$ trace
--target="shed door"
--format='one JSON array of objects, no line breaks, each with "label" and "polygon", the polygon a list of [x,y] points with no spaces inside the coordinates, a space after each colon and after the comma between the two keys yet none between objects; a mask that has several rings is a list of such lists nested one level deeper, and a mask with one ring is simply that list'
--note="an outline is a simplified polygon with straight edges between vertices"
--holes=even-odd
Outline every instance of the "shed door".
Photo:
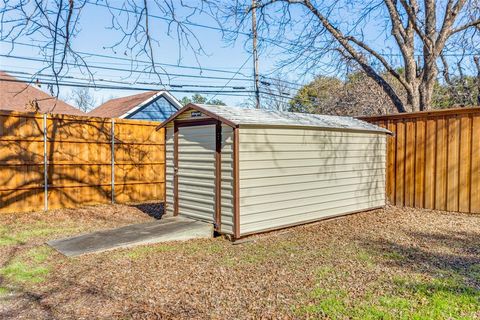
[{"label": "shed door", "polygon": [[215,193],[216,129],[215,125],[198,125],[196,126],[183,126],[178,128],[178,165],[177,169],[178,181],[178,214],[195,219],[204,220],[210,222],[214,222],[215,212]]}]

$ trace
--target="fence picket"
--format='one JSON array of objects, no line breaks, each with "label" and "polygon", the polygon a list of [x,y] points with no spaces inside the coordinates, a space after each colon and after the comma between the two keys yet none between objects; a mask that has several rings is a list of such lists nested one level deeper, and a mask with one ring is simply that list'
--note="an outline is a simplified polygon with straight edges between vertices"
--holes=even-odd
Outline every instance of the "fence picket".
[{"label": "fence picket", "polygon": [[5,180],[0,187],[0,213],[43,210],[114,202],[123,203],[128,202],[163,201],[164,193],[164,130],[155,130],[159,123],[135,120],[98,118],[62,115],[44,115],[28,113],[0,111],[0,181]]},{"label": "fence picket", "polygon": [[387,197],[394,200],[395,205],[412,206],[433,209],[466,212],[480,213],[480,108],[462,108],[436,111],[391,115],[375,117],[361,117],[361,119],[377,124],[389,123],[389,128],[396,133],[388,144],[396,147],[391,148],[387,147],[387,168],[394,163],[395,174],[387,174],[392,180],[387,183]]}]

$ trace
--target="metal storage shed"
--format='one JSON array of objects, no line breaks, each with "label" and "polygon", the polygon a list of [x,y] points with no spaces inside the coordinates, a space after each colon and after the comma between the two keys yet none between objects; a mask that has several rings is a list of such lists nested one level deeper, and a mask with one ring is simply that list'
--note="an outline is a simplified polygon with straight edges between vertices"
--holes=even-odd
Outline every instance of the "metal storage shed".
[{"label": "metal storage shed", "polygon": [[189,104],[173,115],[158,127],[166,127],[166,197],[166,212],[175,215],[182,215],[213,223],[218,232],[231,235],[236,238],[255,233],[314,221],[321,219],[385,206],[385,173],[386,137],[390,132],[382,128],[353,118],[252,109],[235,107]]}]

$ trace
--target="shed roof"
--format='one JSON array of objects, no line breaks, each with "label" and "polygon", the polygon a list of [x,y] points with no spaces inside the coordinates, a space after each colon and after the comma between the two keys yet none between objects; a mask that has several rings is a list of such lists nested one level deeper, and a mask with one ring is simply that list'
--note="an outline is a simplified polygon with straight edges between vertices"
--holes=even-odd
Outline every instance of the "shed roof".
[{"label": "shed roof", "polygon": [[350,117],[288,112],[275,110],[253,109],[229,106],[194,104],[189,104],[163,123],[162,126],[175,118],[179,114],[190,108],[199,110],[210,116],[213,116],[219,120],[235,126],[246,125],[284,126],[312,127],[330,129],[344,129],[362,131],[392,133],[385,129],[367,122]]}]

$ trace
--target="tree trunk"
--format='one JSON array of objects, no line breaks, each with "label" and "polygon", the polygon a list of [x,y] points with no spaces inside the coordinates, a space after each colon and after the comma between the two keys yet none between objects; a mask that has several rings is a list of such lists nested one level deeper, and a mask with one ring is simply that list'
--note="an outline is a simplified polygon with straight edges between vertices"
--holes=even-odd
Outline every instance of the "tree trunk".
[{"label": "tree trunk", "polygon": [[433,93],[438,73],[438,68],[436,64],[436,56],[428,52],[424,48],[424,64],[423,73],[419,89],[420,98],[419,111],[424,111],[432,109]]},{"label": "tree trunk", "polygon": [[477,83],[477,97],[476,101],[478,106],[480,106],[480,58],[479,56],[475,56],[474,58],[474,62],[476,66],[477,70],[476,85]]},{"label": "tree trunk", "polygon": [[435,83],[435,77],[431,78],[429,76],[429,79],[424,80],[421,84],[419,88],[420,101],[419,106],[419,111],[426,111],[431,109],[432,107],[433,98],[433,94]]},{"label": "tree trunk", "polygon": [[412,83],[412,88],[406,90],[406,94],[408,111],[412,112],[420,110],[420,101],[419,86],[417,82],[413,82],[415,83]]}]

